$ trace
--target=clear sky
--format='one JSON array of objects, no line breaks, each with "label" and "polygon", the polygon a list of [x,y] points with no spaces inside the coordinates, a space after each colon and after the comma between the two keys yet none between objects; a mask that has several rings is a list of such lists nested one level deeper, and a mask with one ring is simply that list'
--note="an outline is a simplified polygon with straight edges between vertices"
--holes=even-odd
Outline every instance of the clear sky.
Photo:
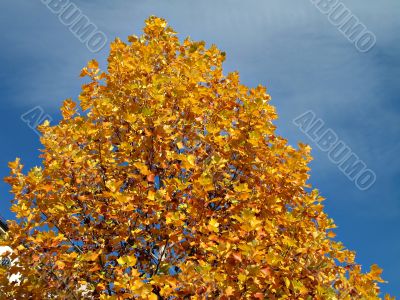
[{"label": "clear sky", "polygon": [[[226,71],[239,70],[243,83],[251,86],[266,85],[280,118],[277,122],[278,132],[294,145],[301,141],[308,143],[313,147],[311,182],[326,199],[326,210],[338,225],[337,238],[358,254],[358,261],[365,267],[375,262],[384,268],[383,278],[389,281],[382,291],[400,296],[400,172],[400,97],[400,0],[340,0],[376,37],[376,44],[368,53],[362,53],[308,0],[214,0],[192,1],[183,0],[157,1],[124,0],[112,1],[100,0],[94,1],[70,0],[111,40],[118,36],[124,39],[130,34],[140,35],[144,20],[151,14],[166,18],[182,38],[190,35],[193,39],[206,41],[208,45],[215,44],[227,53]],[[1,177],[8,175],[7,162],[20,156],[27,167],[40,164],[38,136],[21,120],[20,116],[37,105],[57,121],[61,117],[58,108],[63,100],[70,97],[77,99],[82,81],[78,75],[88,60],[96,57],[104,68],[109,44],[97,54],[91,53],[41,0],[1,0],[0,5],[0,114],[1,130],[0,167]],[[376,182],[369,190],[361,191],[329,159],[327,153],[318,149],[314,141],[310,139],[293,124],[292,120],[310,109],[330,127],[376,175]],[[0,214],[7,218],[14,217],[9,211],[11,197],[6,184],[0,183]]]}]

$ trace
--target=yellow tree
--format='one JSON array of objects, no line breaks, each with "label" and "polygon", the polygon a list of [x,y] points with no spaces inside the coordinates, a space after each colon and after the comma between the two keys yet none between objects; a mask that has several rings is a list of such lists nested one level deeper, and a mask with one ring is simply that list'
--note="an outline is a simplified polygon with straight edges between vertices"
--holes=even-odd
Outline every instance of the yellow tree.
[{"label": "yellow tree", "polygon": [[[11,299],[255,299],[379,299],[380,270],[375,264],[367,274],[354,261],[354,253],[332,239],[334,224],[323,211],[322,198],[307,184],[310,147],[300,144],[296,150],[274,132],[275,109],[269,104],[270,97],[264,87],[249,88],[240,83],[238,73],[223,74],[222,64],[226,55],[214,46],[206,48],[204,42],[194,42],[188,38],[181,42],[163,19],[152,17],[147,20],[142,37],[129,36],[127,44],[118,38],[112,43],[106,73],[100,70],[96,61],[89,62],[80,75],[90,77],[79,97],[80,108],[71,100],[66,100],[61,110],[63,118],[58,125],[51,126],[47,123],[40,125],[43,167],[35,167],[25,175],[19,159],[10,163],[11,173],[6,180],[12,187],[14,197],[12,209],[18,219],[9,223],[9,238],[6,243],[12,248],[13,266],[0,272],[3,297]],[[11,274],[19,274],[19,280],[9,283]]]}]

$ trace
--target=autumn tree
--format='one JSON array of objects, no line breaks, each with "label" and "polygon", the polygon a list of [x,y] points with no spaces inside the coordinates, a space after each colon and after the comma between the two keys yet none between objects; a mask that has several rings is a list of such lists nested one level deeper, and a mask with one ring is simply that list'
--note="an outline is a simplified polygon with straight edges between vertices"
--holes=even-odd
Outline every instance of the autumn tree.
[{"label": "autumn tree", "polygon": [[[9,238],[6,243],[15,251],[10,255],[16,261],[11,268],[0,270],[0,286],[5,299],[286,299],[379,299],[380,269],[374,265],[369,273],[362,273],[361,268],[354,260],[354,253],[333,239],[335,225],[323,211],[322,197],[307,184],[311,149],[302,143],[295,149],[275,133],[276,112],[264,87],[249,88],[240,83],[238,73],[223,74],[224,52],[188,38],[181,42],[163,19],[152,17],[147,20],[142,37],[129,36],[126,43],[117,38],[111,45],[107,71],[101,71],[96,61],[89,62],[80,75],[89,77],[79,97],[79,109],[73,100],[66,100],[61,109],[63,118],[57,125],[43,124],[40,128],[43,147],[41,156],[43,166],[33,168],[25,176],[20,159],[10,163],[11,173],[6,180],[12,187],[14,198],[12,207],[17,219],[9,223]],[[9,283],[10,274],[20,274],[20,280]]]}]

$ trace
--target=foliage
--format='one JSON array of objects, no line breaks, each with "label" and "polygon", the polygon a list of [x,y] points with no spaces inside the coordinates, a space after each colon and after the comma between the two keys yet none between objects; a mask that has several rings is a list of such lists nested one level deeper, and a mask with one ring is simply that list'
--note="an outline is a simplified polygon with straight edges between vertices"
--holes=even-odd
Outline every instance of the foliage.
[{"label": "foliage", "polygon": [[[17,221],[10,222],[10,240],[6,243],[14,249],[13,258],[19,260],[11,267],[0,272],[3,294],[12,299],[78,299],[82,298],[121,299],[378,299],[381,269],[374,265],[365,275],[354,261],[354,253],[333,239],[335,225],[323,211],[322,197],[307,184],[311,148],[302,144],[296,149],[274,133],[275,110],[269,103],[270,98],[264,87],[249,88],[240,83],[238,73],[223,75],[222,64],[226,55],[214,46],[206,48],[204,42],[194,42],[188,38],[181,42],[163,19],[152,17],[147,20],[142,37],[130,36],[127,43],[117,39],[111,45],[107,72],[100,71],[96,61],[89,62],[80,75],[90,77],[79,97],[81,110],[71,99],[65,101],[61,110],[63,118],[55,127],[46,123],[41,126],[43,167],[35,167],[25,175],[19,159],[10,163],[11,175],[5,180],[11,185],[14,196],[12,210],[16,213]],[[8,275],[17,273],[21,275],[19,282],[8,283]]]}]

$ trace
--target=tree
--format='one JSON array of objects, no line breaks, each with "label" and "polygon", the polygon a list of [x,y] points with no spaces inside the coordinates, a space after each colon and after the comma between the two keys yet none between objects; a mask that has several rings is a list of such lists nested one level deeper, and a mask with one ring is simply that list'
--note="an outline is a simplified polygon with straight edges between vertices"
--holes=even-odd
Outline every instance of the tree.
[{"label": "tree", "polygon": [[[238,73],[223,74],[222,65],[226,55],[214,46],[206,48],[204,43],[185,39],[182,43],[163,18],[149,17],[141,37],[128,36],[128,44],[117,38],[111,45],[107,72],[100,71],[97,61],[90,61],[80,74],[90,78],[79,96],[80,110],[71,99],[66,100],[61,109],[63,119],[53,127],[47,122],[40,126],[43,167],[35,167],[24,176],[20,159],[10,163],[11,175],[5,180],[11,185],[14,196],[12,210],[16,213],[17,221],[9,222],[9,239],[6,243],[15,251],[10,255],[19,262],[1,272],[2,291],[10,299],[78,299],[82,298],[109,299],[378,299],[381,269],[374,265],[365,275],[354,261],[354,253],[333,239],[335,225],[323,211],[322,197],[306,183],[309,176],[310,147],[302,144],[296,149],[274,133],[276,114],[264,87],[249,88],[240,83]],[[21,282],[8,283],[8,276],[21,273]]]}]

